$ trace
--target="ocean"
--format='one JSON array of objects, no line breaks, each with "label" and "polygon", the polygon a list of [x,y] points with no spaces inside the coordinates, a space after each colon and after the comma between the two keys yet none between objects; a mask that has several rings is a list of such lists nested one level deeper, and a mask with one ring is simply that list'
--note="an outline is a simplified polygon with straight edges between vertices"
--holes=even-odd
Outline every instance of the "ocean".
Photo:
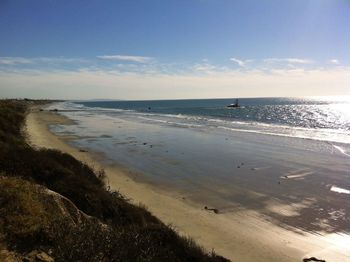
[{"label": "ocean", "polygon": [[[227,108],[226,106],[235,102],[234,99],[172,100],[152,101],[68,101],[51,105],[49,109],[57,108],[59,113],[73,120],[74,124],[68,125],[54,125],[50,127],[55,134],[70,136],[69,143],[82,149],[100,154],[107,165],[125,166],[133,179],[161,188],[168,192],[175,191],[187,199],[203,205],[213,206],[222,212],[233,212],[238,209],[253,210],[265,216],[271,222],[281,226],[311,232],[349,232],[350,223],[350,100],[346,97],[324,97],[321,98],[239,98],[240,108]],[[286,214],[280,207],[296,207],[292,216]]]},{"label": "ocean", "polygon": [[189,100],[167,100],[145,101],[78,101],[65,103],[63,110],[83,110],[91,113],[122,117],[133,118],[146,122],[165,125],[169,125],[187,128],[213,128],[244,132],[258,133],[274,135],[297,137],[343,143],[350,143],[350,97],[323,97],[319,98],[239,98],[240,108],[226,108],[229,104],[234,103],[235,99],[211,99]]}]

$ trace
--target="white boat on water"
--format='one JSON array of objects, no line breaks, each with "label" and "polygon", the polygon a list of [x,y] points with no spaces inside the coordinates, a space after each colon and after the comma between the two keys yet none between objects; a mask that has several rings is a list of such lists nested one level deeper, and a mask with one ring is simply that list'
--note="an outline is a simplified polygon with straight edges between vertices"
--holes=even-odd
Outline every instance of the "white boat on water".
[{"label": "white boat on water", "polygon": [[238,100],[237,98],[234,104],[227,105],[226,107],[229,108],[239,108],[240,106],[238,102]]}]

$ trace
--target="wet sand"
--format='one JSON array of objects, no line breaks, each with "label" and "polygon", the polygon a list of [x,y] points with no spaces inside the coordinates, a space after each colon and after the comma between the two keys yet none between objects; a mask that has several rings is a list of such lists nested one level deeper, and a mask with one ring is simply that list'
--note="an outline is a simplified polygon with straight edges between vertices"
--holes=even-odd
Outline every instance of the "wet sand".
[{"label": "wet sand", "polygon": [[[257,209],[240,207],[223,210],[219,207],[219,213],[204,209],[204,204],[200,201],[194,201],[185,197],[181,193],[146,183],[141,182],[128,168],[111,165],[107,165],[102,156],[91,152],[81,152],[79,148],[72,147],[67,142],[75,137],[53,135],[49,130],[48,125],[67,124],[74,124],[66,118],[53,112],[40,112],[34,109],[27,117],[26,133],[31,144],[36,147],[54,148],[71,154],[78,159],[97,169],[105,168],[110,186],[114,189],[118,190],[136,204],[142,203],[155,215],[167,224],[172,224],[182,234],[191,237],[208,251],[214,250],[219,254],[236,261],[302,261],[303,258],[313,256],[331,261],[345,261],[350,258],[350,249],[344,245],[349,237],[334,233],[327,234],[323,236],[306,232],[301,229],[284,227],[271,220],[270,214],[263,214]],[[273,214],[283,215],[284,219],[293,219],[293,215],[303,207],[311,204],[314,199],[308,198],[293,205],[286,205],[278,200],[271,197],[266,208]],[[257,202],[261,198],[267,197],[254,191],[248,192],[239,192],[238,188],[236,196],[250,198],[252,204]],[[281,181],[288,179],[292,180],[299,179],[312,174],[309,170],[286,174],[281,177]],[[208,205],[209,209],[217,207]]]}]

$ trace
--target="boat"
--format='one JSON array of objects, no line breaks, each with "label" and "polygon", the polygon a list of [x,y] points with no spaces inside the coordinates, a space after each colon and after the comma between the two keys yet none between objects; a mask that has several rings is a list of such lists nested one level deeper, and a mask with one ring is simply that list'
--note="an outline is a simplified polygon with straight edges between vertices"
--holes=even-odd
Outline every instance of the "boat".
[{"label": "boat", "polygon": [[237,98],[234,104],[227,105],[226,107],[229,108],[239,108],[240,106],[238,102],[238,100]]}]

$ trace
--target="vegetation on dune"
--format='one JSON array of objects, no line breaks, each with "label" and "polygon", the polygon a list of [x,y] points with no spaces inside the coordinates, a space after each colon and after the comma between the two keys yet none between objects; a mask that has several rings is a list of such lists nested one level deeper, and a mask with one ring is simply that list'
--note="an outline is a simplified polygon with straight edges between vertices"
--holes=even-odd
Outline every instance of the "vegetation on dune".
[{"label": "vegetation on dune", "polygon": [[0,252],[0,259],[10,258],[21,261],[25,256],[30,262],[31,256],[46,256],[48,261],[53,258],[57,261],[227,261],[214,253],[207,254],[191,240],[180,236],[171,228],[165,225],[144,208],[130,204],[117,192],[106,191],[103,180],[104,172],[96,172],[88,166],[69,155],[58,151],[45,149],[37,150],[29,146],[21,134],[21,130],[30,101],[0,101],[0,250],[7,252]]}]

